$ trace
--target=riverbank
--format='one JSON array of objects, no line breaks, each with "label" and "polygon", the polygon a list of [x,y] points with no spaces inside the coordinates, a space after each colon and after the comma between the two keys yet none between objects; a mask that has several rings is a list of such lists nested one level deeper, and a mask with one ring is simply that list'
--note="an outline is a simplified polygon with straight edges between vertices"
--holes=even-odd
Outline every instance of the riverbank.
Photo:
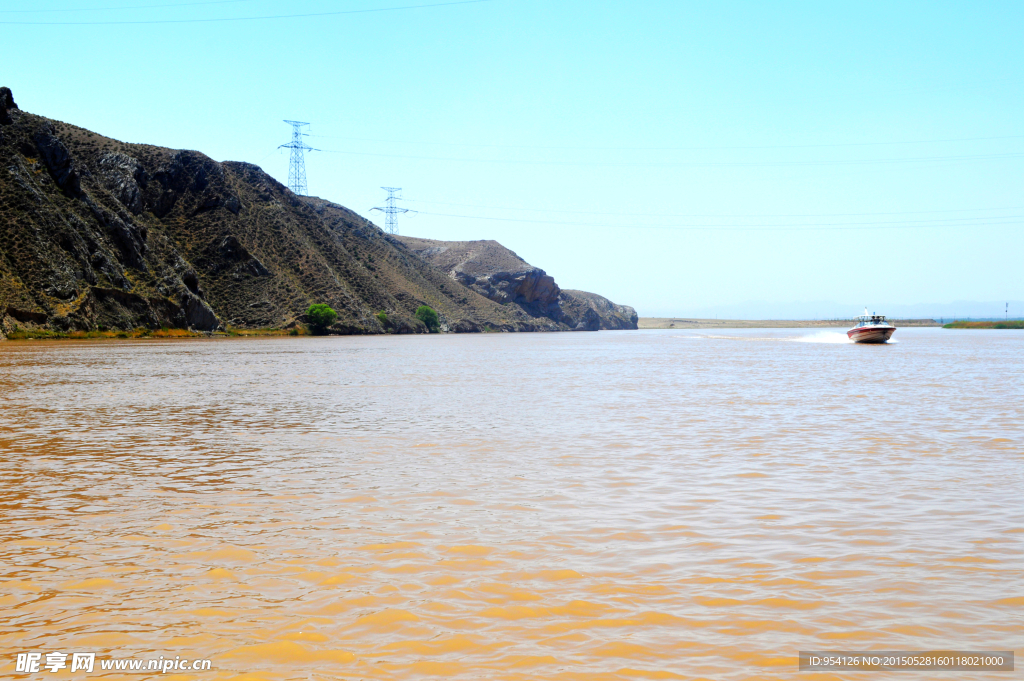
[{"label": "riverbank", "polygon": [[[230,328],[226,331],[208,332],[180,329],[151,329],[141,328],[130,330],[80,331],[61,332],[44,329],[17,329],[7,334],[6,340],[112,340],[135,339],[169,339],[225,337],[289,336],[311,335],[308,330],[302,327],[294,327],[290,329],[267,328],[257,329],[240,329]],[[0,341],[5,339],[0,335]]]},{"label": "riverbank", "polygon": [[1010,320],[1001,322],[995,321],[963,321],[955,322],[943,325],[943,328],[950,329],[1024,329],[1024,320]]},{"label": "riverbank", "polygon": [[[638,321],[638,329],[701,329],[718,328],[722,329],[739,328],[849,328],[853,326],[853,320],[736,320],[714,319],[640,317]],[[897,327],[940,327],[939,323],[931,319],[898,319],[890,321]]]}]

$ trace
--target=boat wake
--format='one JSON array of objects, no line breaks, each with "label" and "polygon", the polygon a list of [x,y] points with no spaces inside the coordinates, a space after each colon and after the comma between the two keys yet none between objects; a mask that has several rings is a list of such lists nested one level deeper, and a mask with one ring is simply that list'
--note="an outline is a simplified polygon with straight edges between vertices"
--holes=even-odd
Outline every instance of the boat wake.
[{"label": "boat wake", "polygon": [[[794,342],[820,344],[856,344],[853,340],[849,338],[845,332],[822,330],[811,334],[797,337],[768,337],[698,334],[679,335],[674,337],[686,339],[727,340],[755,342]],[[896,339],[890,339],[884,344],[893,344],[898,343]]]},{"label": "boat wake", "polygon": [[830,344],[853,344],[854,342],[849,338],[845,332],[829,331],[820,331],[816,333],[792,339],[796,342]]},{"label": "boat wake", "polygon": [[[849,338],[845,332],[825,331],[820,331],[813,334],[797,338],[789,339],[796,342],[828,344],[856,344],[853,340]],[[900,341],[891,338],[881,344],[895,344]]]},{"label": "boat wake", "polygon": [[741,336],[720,335],[700,334],[676,337],[680,338],[695,339],[718,340],[729,340],[753,342],[761,342],[765,341],[776,342],[787,341],[792,339],[776,337],[763,337]]}]

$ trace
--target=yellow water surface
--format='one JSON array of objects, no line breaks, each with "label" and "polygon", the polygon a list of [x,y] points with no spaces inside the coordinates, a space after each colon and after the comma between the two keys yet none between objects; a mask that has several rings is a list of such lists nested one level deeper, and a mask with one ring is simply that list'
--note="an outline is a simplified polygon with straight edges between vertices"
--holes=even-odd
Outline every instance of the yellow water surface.
[{"label": "yellow water surface", "polygon": [[[176,341],[1,343],[0,361],[0,677],[12,677],[16,652],[92,651],[104,656],[212,658],[213,671],[163,676],[177,679],[806,679],[867,678],[796,671],[797,650],[926,649],[1019,649],[1024,607],[1024,336],[1003,332],[900,329],[892,346],[800,342],[802,330],[754,330],[705,335],[668,331],[359,338],[271,338]],[[935,673],[900,672],[900,679],[935,678]],[[72,678],[66,671],[36,678]]]}]

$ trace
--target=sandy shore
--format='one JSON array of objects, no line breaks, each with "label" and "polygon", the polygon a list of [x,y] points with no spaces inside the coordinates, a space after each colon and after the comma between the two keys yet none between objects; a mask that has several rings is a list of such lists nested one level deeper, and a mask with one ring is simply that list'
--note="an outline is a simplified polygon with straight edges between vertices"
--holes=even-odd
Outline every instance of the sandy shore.
[{"label": "sandy shore", "polygon": [[[713,319],[677,318],[662,318],[640,317],[638,321],[638,329],[671,329],[746,328],[849,328],[853,326],[853,320],[735,320]],[[938,327],[939,323],[931,319],[914,319],[900,320],[889,320],[897,327],[904,327],[908,326],[923,327],[927,326]]]}]

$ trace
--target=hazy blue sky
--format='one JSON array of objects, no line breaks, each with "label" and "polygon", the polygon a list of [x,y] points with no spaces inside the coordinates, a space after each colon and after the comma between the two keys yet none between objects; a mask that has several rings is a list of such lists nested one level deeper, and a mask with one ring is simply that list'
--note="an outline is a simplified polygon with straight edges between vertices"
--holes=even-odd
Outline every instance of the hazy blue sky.
[{"label": "hazy blue sky", "polygon": [[[312,122],[309,143],[326,151],[308,157],[309,191],[383,222],[367,210],[383,201],[382,184],[404,187],[405,205],[423,212],[400,221],[402,233],[438,239],[497,239],[568,288],[583,288],[635,306],[642,315],[707,314],[853,314],[866,304],[882,313],[925,302],[938,312],[954,301],[1024,301],[1024,2],[643,2],[492,0],[476,3],[315,17],[181,23],[74,25],[5,25],[0,78],[25,110],[75,123],[121,140],[201,150],[216,159],[253,161],[284,182],[287,178],[287,118]],[[430,4],[430,0],[228,0],[7,0],[0,4],[0,22],[108,22],[210,19],[332,12]],[[960,314],[1001,314],[999,309],[960,310]]]}]

